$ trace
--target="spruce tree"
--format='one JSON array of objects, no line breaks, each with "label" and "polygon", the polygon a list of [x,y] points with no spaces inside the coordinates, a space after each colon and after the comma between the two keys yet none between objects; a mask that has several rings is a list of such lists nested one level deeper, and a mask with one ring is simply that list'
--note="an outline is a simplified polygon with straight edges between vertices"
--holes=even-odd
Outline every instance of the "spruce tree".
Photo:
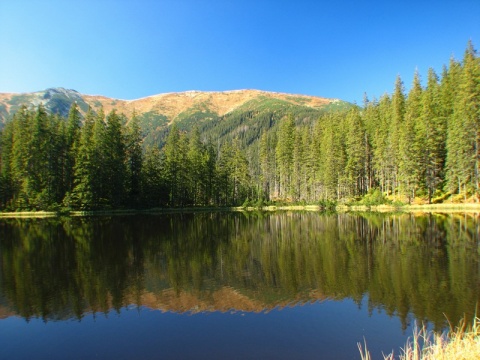
[{"label": "spruce tree", "polygon": [[74,102],[71,107],[69,113],[67,121],[66,135],[65,162],[65,188],[68,195],[73,190],[74,182],[74,173],[76,153],[78,149],[80,136],[81,120],[81,115],[79,111],[78,106],[76,102]]},{"label": "spruce tree", "polygon": [[165,173],[164,176],[167,185],[169,189],[169,206],[176,206],[180,204],[180,169],[182,165],[179,152],[180,133],[176,123],[173,123],[170,128],[163,151],[164,157],[164,165],[163,169]]},{"label": "spruce tree", "polygon": [[447,153],[448,180],[451,188],[458,182],[458,191],[463,192],[466,200],[467,195],[471,192],[476,194],[476,200],[480,196],[479,191],[479,178],[480,134],[480,109],[480,67],[478,58],[471,42],[469,42],[463,58],[458,90],[454,106],[454,111],[448,126]]},{"label": "spruce tree", "polygon": [[291,194],[291,186],[293,167],[293,158],[295,142],[295,131],[296,133],[295,123],[293,115],[290,115],[281,122],[278,132],[278,140],[276,148],[276,159],[279,178],[279,197],[285,199]]},{"label": "spruce tree", "polygon": [[416,190],[420,186],[424,171],[424,162],[422,158],[424,151],[425,127],[422,122],[422,89],[418,72],[416,71],[414,75],[413,83],[405,104],[405,119],[400,128],[399,135],[399,155],[398,159],[399,179],[399,184],[404,195],[406,195],[409,202],[415,197]]},{"label": "spruce tree", "polygon": [[126,128],[125,141],[126,172],[126,181],[125,188],[127,199],[126,201],[127,205],[135,208],[140,206],[141,196],[141,178],[143,158],[142,139],[140,128],[136,114],[134,113]]},{"label": "spruce tree", "polygon": [[89,109],[85,117],[84,126],[80,129],[79,144],[75,156],[73,188],[70,196],[66,196],[64,200],[64,206],[85,210],[95,208],[94,199],[95,166],[95,151],[93,141],[93,131],[95,124],[95,116],[91,109]]},{"label": "spruce tree", "polygon": [[422,103],[422,130],[419,135],[423,141],[423,146],[421,150],[423,157],[422,163],[424,174],[424,186],[427,188],[429,204],[432,200],[432,197],[436,190],[441,188],[442,183],[444,176],[443,170],[445,162],[446,130],[446,119],[441,115],[440,92],[438,78],[433,69],[430,68],[428,74],[427,87],[423,94]]},{"label": "spruce tree", "polygon": [[146,151],[142,168],[141,169],[141,185],[142,205],[147,208],[152,208],[164,206],[168,205],[169,191],[165,180],[162,176],[163,172],[161,154],[160,150],[156,147],[149,147]]},{"label": "spruce tree", "polygon": [[345,174],[347,190],[350,196],[356,196],[360,195],[364,192],[365,186],[364,182],[365,176],[364,172],[365,168],[365,146],[365,131],[361,116],[358,108],[354,108],[346,115],[345,122],[345,126],[346,136],[345,141],[346,161]]},{"label": "spruce tree", "polygon": [[398,185],[398,179],[399,153],[400,155],[399,146],[400,130],[404,121],[405,103],[404,87],[400,75],[396,77],[394,92],[392,96],[391,111],[391,121],[389,126],[388,145],[388,157],[389,161],[387,173],[387,179],[390,184],[392,193],[395,199],[396,189]]},{"label": "spruce tree", "polygon": [[202,183],[204,183],[203,158],[204,148],[201,142],[199,129],[195,126],[192,131],[190,136],[187,156],[188,158],[188,173],[187,178],[189,182],[190,193],[192,197],[192,205],[199,205],[201,200],[203,196],[202,192],[203,190]]},{"label": "spruce tree", "polygon": [[460,83],[462,75],[462,69],[461,64],[450,58],[450,62],[447,75],[442,80],[442,110],[447,118],[446,163],[446,171],[447,187],[450,192],[461,192],[462,183],[461,182],[464,157],[463,154],[465,152],[464,131],[459,108],[461,99],[459,93]]},{"label": "spruce tree", "polygon": [[370,128],[372,128],[373,150],[373,165],[376,181],[380,186],[382,193],[388,191],[389,169],[392,162],[391,157],[391,152],[389,146],[389,135],[391,119],[391,98],[386,94],[380,98],[378,105],[370,112],[370,119],[371,121]]},{"label": "spruce tree", "polygon": [[[123,134],[122,122],[120,117],[114,110],[106,117],[106,126],[100,146],[103,152],[103,162],[105,166],[103,170],[105,183],[103,187],[106,205],[110,207],[117,208],[124,205],[126,198],[125,183],[127,176],[125,144],[125,140]],[[139,170],[135,169],[136,175],[139,174]],[[135,166],[140,166],[140,164],[135,164]]]}]

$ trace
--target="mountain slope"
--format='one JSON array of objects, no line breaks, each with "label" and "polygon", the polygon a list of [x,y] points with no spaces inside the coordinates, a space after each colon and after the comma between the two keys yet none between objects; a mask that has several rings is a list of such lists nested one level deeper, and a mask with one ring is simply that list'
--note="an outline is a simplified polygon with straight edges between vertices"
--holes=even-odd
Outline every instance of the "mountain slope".
[{"label": "mountain slope", "polygon": [[66,117],[72,103],[76,101],[83,115],[90,107],[95,113],[102,109],[107,114],[114,109],[130,118],[134,112],[139,119],[146,144],[162,144],[169,125],[173,122],[177,123],[180,129],[189,130],[194,125],[198,126],[202,133],[209,132],[209,136],[217,138],[251,130],[246,142],[252,142],[252,137],[257,137],[262,129],[272,127],[275,121],[292,112],[297,118],[297,122],[318,118],[322,112],[336,111],[351,107],[352,104],[336,99],[329,99],[311,96],[269,92],[256,90],[239,90],[219,92],[210,92],[192,91],[160,94],[134,100],[124,100],[109,98],[104,96],[84,95],[72,90],[61,88],[52,88],[47,90],[31,93],[16,94],[6,93],[0,94],[0,128],[23,104],[32,109],[42,103],[49,112]]}]

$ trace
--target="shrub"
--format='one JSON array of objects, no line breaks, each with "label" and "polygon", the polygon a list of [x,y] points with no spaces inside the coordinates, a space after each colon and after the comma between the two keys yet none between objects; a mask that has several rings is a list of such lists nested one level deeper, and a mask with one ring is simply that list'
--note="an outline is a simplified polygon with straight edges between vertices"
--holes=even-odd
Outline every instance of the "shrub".
[{"label": "shrub", "polygon": [[373,189],[368,192],[361,201],[361,204],[364,205],[369,206],[373,206],[385,204],[389,204],[392,202],[391,201],[387,199],[379,189]]}]

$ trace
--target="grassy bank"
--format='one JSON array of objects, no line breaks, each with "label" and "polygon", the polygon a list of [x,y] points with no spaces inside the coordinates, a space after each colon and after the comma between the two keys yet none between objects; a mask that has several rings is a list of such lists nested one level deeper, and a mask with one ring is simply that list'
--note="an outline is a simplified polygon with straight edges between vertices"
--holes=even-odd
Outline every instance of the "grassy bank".
[{"label": "grassy bank", "polygon": [[380,212],[426,212],[424,213],[433,212],[480,212],[480,204],[433,204],[429,205],[425,204],[426,205],[407,205],[399,206],[387,205],[365,206],[349,206],[341,205],[336,207],[336,210],[340,212],[357,211],[363,212],[367,211]]},{"label": "grassy bank", "polygon": [[[399,356],[395,356],[394,352],[384,356],[384,359],[389,360],[397,359],[406,360],[448,360],[452,359],[461,360],[475,360],[480,359],[480,318],[475,318],[472,324],[468,326],[463,319],[455,329],[451,328],[449,333],[437,334],[423,327],[419,330],[415,329],[413,335],[401,350]],[[367,348],[366,342],[363,348],[362,344],[358,343],[358,347],[363,360],[370,360],[371,356]]]},{"label": "grassy bank", "polygon": [[182,208],[156,208],[139,210],[135,209],[101,210],[83,211],[33,211],[11,212],[0,212],[0,218],[40,218],[66,216],[107,216],[126,215],[149,214],[183,213],[200,212],[231,211],[237,209],[230,207],[186,207]]},{"label": "grassy bank", "polygon": [[340,205],[336,207],[336,211],[364,211],[387,212],[458,212],[480,212],[480,203],[441,203],[439,204],[403,205],[391,205],[387,204],[366,206],[364,205],[354,205],[350,206],[344,205]]},{"label": "grassy bank", "polygon": [[[82,211],[33,211],[11,212],[0,212],[0,218],[38,218],[62,216],[102,216],[150,214],[196,212],[233,211],[267,211],[271,212],[278,211],[326,211],[325,207],[318,205],[295,205],[272,205],[260,207],[194,207],[172,208],[156,208],[140,210],[132,209],[106,210]],[[480,213],[480,203],[443,203],[439,204],[403,205],[381,204],[383,205],[338,205],[334,208],[328,210],[334,210],[338,212],[366,212],[370,211],[375,212],[411,212],[419,213],[440,212],[444,213],[455,212],[467,213],[465,212]]]},{"label": "grassy bank", "polygon": [[321,211],[322,207],[318,205],[277,205],[279,206],[274,205],[270,205],[268,206],[264,206],[260,208],[258,207],[239,207],[233,208],[234,210],[239,211],[287,211],[285,210],[292,211]]}]

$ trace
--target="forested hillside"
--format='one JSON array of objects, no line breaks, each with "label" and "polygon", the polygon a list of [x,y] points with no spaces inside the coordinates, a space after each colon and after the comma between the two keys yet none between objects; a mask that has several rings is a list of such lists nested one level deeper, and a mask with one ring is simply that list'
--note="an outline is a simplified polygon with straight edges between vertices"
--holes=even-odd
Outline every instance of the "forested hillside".
[{"label": "forested hillside", "polygon": [[[366,98],[362,108],[332,103],[321,109],[299,106],[289,101],[270,98],[265,101],[254,99],[212,121],[213,114],[208,107],[189,113],[177,114],[176,119],[162,132],[153,132],[145,137],[141,127],[147,124],[158,127],[158,118],[149,118],[148,113],[123,115],[112,109],[106,116],[102,107],[85,112],[74,103],[67,118],[49,113],[41,103],[35,110],[22,106],[2,130],[1,145],[0,208],[6,210],[143,208],[189,206],[226,206],[250,203],[261,204],[268,201],[313,203],[331,201],[382,201],[386,195],[394,201],[409,202],[422,197],[426,202],[453,201],[479,201],[480,125],[480,60],[470,42],[460,62],[452,58],[439,77],[431,68],[423,84],[417,72],[407,95],[400,77],[396,79],[393,93],[371,101]],[[328,111],[330,106],[338,111]]]}]

